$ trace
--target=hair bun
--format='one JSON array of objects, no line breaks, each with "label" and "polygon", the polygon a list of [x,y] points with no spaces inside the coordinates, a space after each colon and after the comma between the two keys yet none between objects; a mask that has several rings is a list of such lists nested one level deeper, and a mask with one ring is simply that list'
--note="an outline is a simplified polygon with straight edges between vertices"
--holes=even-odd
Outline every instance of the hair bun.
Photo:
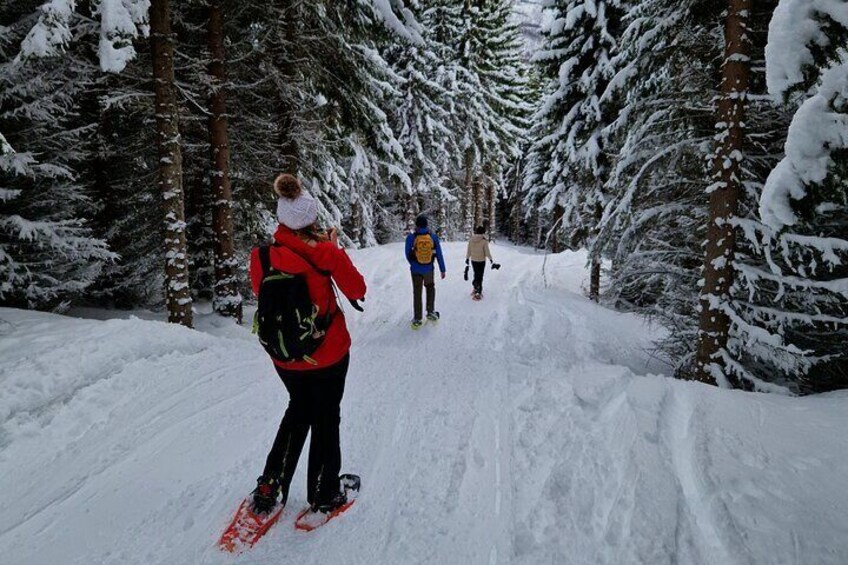
[{"label": "hair bun", "polygon": [[302,187],[300,181],[293,175],[287,173],[283,173],[276,178],[273,185],[275,193],[281,198],[292,200],[298,197],[302,192]]}]

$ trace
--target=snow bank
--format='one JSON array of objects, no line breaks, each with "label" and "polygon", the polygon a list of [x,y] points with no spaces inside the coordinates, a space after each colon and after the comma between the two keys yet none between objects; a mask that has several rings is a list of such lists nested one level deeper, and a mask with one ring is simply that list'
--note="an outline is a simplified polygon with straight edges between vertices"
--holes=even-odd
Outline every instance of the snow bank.
[{"label": "snow bank", "polygon": [[657,377],[634,377],[629,371],[587,362],[562,374],[552,368],[546,377],[534,380],[531,393],[516,403],[515,442],[521,454],[515,457],[516,497],[515,563],[693,564],[778,563],[845,563],[848,558],[847,527],[840,516],[848,498],[839,476],[848,470],[848,441],[837,429],[848,422],[845,395],[799,399],[734,392]]},{"label": "snow bank", "polygon": [[[305,499],[303,464],[293,483],[289,512],[255,549],[235,561],[240,563],[357,564],[434,563],[690,564],[783,563],[845,564],[848,560],[848,489],[843,478],[848,475],[848,394],[790,398],[730,391],[648,375],[661,369],[647,352],[654,330],[635,317],[605,310],[583,297],[585,254],[564,253],[546,258],[530,250],[494,244],[492,251],[502,270],[486,273],[484,301],[472,303],[461,275],[465,244],[446,243],[448,279],[438,283],[437,304],[443,320],[414,333],[408,329],[411,290],[401,243],[353,253],[370,284],[365,314],[348,313],[355,344],[342,410],[343,469],[363,475],[363,495],[344,517],[309,535],[294,531],[291,521]],[[4,564],[60,563],[157,564],[234,562],[213,546],[239,500],[253,488],[287,398],[261,349],[244,329],[202,322],[214,335],[142,319],[86,320],[0,308],[0,492],[0,552]]]},{"label": "snow bank", "polygon": [[147,363],[163,357],[201,355],[216,346],[217,342],[209,336],[169,325],[138,320],[123,321],[113,320],[94,325],[89,321],[60,318],[44,313],[2,309],[0,313],[2,339],[0,353],[4,365],[3,395],[0,399],[0,447],[4,447],[22,438],[44,429],[67,403],[77,399],[78,394],[103,381],[113,379],[128,367],[140,362]]}]

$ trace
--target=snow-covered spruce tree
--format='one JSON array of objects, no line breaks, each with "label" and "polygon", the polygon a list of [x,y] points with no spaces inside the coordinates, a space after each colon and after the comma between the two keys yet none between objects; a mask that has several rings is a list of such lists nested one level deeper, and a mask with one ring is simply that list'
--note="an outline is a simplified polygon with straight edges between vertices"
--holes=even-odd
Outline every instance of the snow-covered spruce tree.
[{"label": "snow-covered spruce tree", "polygon": [[467,0],[461,3],[444,0],[433,0],[432,27],[436,39],[448,47],[445,64],[448,90],[452,96],[453,131],[457,132],[461,167],[452,174],[452,182],[460,196],[460,230],[464,235],[470,233],[475,224],[494,216],[494,196],[503,191],[503,173],[509,165],[520,157],[520,144],[527,127],[526,120],[529,108],[525,101],[527,92],[527,68],[521,52],[520,33],[511,15],[512,4],[501,0]]},{"label": "snow-covered spruce tree", "polygon": [[207,37],[211,59],[209,63],[209,74],[212,82],[209,97],[209,134],[211,159],[213,164],[210,174],[214,200],[214,209],[212,226],[215,242],[215,279],[214,308],[223,315],[233,317],[242,322],[242,300],[237,288],[237,272],[238,260],[235,255],[234,240],[234,227],[232,213],[232,193],[230,179],[230,155],[226,92],[226,56],[222,7],[219,0],[210,0],[208,8]]},{"label": "snow-covered spruce tree", "polygon": [[93,124],[80,114],[82,101],[101,79],[91,43],[70,44],[71,37],[91,38],[91,20],[56,1],[40,9],[32,2],[11,2],[0,5],[0,130],[5,134],[0,151],[0,303],[41,309],[55,307],[79,297],[92,283],[114,255],[108,251],[104,241],[93,234],[86,221],[97,208],[90,196],[90,183],[80,173],[87,156],[91,155]]},{"label": "snow-covered spruce tree", "polygon": [[[449,158],[450,136],[437,136],[438,131],[447,132],[443,122],[448,117],[443,110],[440,117],[438,106],[444,102],[443,93],[432,90],[442,79],[443,74],[434,55],[441,48],[433,39],[426,24],[419,23],[419,18],[426,16],[426,3],[396,2],[405,19],[402,29],[367,17],[352,38],[378,55],[365,92],[371,91],[376,114],[383,113],[376,138],[381,141],[376,145],[367,142],[376,123],[358,126],[339,121],[340,135],[349,138],[347,153],[354,157],[345,164],[351,200],[351,209],[356,211],[361,244],[370,244],[395,238],[399,232],[410,227],[417,212],[437,210],[450,196],[444,186],[445,169],[439,165]],[[406,68],[399,67],[401,60],[410,63]]]},{"label": "snow-covered spruce tree", "polygon": [[[47,55],[60,52],[74,41],[85,42],[92,33],[99,36],[97,54],[102,71],[121,72],[136,55],[134,38],[148,34],[148,11],[151,6],[149,0],[105,0],[86,2],[77,2],[66,0],[53,0],[42,5],[35,24],[21,44],[21,58],[30,54]],[[113,96],[111,91],[101,93],[103,103],[99,113],[100,121],[98,128],[99,153],[88,160],[88,178],[93,178],[96,186],[95,191],[101,194],[113,179],[105,177],[96,165],[105,163],[104,155],[109,151],[111,139],[104,141],[102,135],[111,133],[117,138],[119,134],[133,136],[133,131],[115,131],[112,124],[104,124],[103,118],[108,115],[108,109],[126,101],[120,92]],[[166,237],[166,262],[185,263],[185,249],[174,249],[177,237]],[[184,311],[189,306],[184,297],[177,297],[169,305],[183,310],[179,316],[172,310],[171,319],[181,318],[186,324],[189,320]],[[104,205],[103,210],[110,209],[120,217],[120,209],[132,206],[130,201],[116,201],[112,206]],[[149,215],[139,214],[140,221],[131,224],[141,224],[141,233],[151,233]],[[87,115],[97,114],[96,105],[90,103],[92,91],[88,90],[84,98]],[[81,33],[68,32],[68,23],[78,19],[85,23],[79,27]],[[182,221],[166,215],[168,226],[179,229]],[[135,265],[141,262],[138,256],[123,257],[123,261],[133,261],[131,270],[139,271]],[[105,281],[100,290],[112,294],[110,286],[121,286],[122,280],[112,285]],[[187,292],[187,284],[176,281],[177,293]],[[160,165],[176,165],[166,156],[165,160],[160,159]],[[178,139],[172,136],[166,143],[178,144]],[[100,226],[109,226],[108,221],[98,220]],[[143,285],[150,287],[150,279],[146,278]],[[166,190],[164,194],[168,196],[174,193]],[[161,213],[160,206],[155,206],[155,210]],[[137,175],[128,177],[137,181]],[[130,247],[138,243],[132,240]],[[168,288],[176,290],[172,283]]]},{"label": "snow-covered spruce tree", "polygon": [[199,299],[211,299],[215,311],[240,320],[241,296],[239,289],[241,260],[236,253],[230,161],[231,157],[229,117],[226,100],[231,86],[226,76],[225,19],[229,7],[222,1],[194,0],[180,3],[173,14],[178,52],[175,64],[175,74],[179,80],[180,126],[185,198],[186,227],[192,296]]},{"label": "snow-covered spruce tree", "polygon": [[[750,38],[754,49],[746,96],[741,100],[747,107],[748,119],[738,118],[745,135],[740,142],[739,192],[737,209],[727,208],[731,213],[728,229],[736,239],[725,240],[725,233],[708,234],[707,257],[702,303],[705,297],[720,315],[707,319],[702,310],[699,345],[694,369],[696,378],[703,379],[707,373],[720,384],[762,390],[802,390],[804,369],[814,363],[812,355],[806,356],[797,344],[818,342],[818,338],[798,332],[800,317],[807,313],[817,313],[820,306],[810,306],[809,295],[786,293],[780,282],[764,273],[775,271],[775,262],[768,244],[770,228],[760,222],[757,210],[765,179],[774,167],[786,132],[787,114],[765,95],[765,78],[762,73],[766,23],[769,19],[771,10],[764,12],[742,7],[741,15],[747,21],[742,38]],[[718,248],[711,249],[709,240],[717,235]],[[711,212],[716,213],[715,196],[711,193]],[[795,333],[782,343],[778,335]],[[732,123],[727,119],[721,119],[718,126]],[[740,96],[731,89],[731,96],[739,101]],[[769,131],[769,125],[778,126],[778,132]],[[720,165],[724,173],[729,169],[726,162]],[[763,328],[770,328],[773,332],[770,337]],[[731,262],[725,267],[723,256]],[[717,138],[719,145],[726,140]]]},{"label": "snow-covered spruce tree", "polygon": [[162,306],[164,293],[163,244],[164,237],[161,200],[156,178],[158,161],[150,71],[150,51],[147,42],[137,42],[138,56],[119,74],[109,75],[107,81],[95,95],[93,113],[97,118],[97,151],[87,163],[85,174],[92,179],[92,194],[100,206],[92,222],[96,233],[107,240],[111,249],[119,255],[118,259],[105,267],[97,282],[87,293],[87,299],[122,308]]},{"label": "snow-covered spruce tree", "polygon": [[623,134],[609,183],[612,195],[602,219],[599,239],[610,255],[612,265],[606,296],[614,306],[656,319],[670,330],[668,336],[658,346],[676,372],[692,352],[695,331],[699,270],[704,258],[700,247],[704,237],[707,177],[706,163],[714,125],[711,101],[714,92],[718,53],[717,24],[721,14],[707,1],[647,0],[635,6],[626,16],[627,27],[620,42],[617,58],[622,61],[618,80],[624,80],[622,109],[615,128]]},{"label": "snow-covered spruce tree", "polygon": [[97,55],[101,70],[105,72],[121,72],[136,55],[133,41],[136,37],[146,35],[148,28],[148,11],[151,0],[57,0],[41,1],[11,0],[3,5],[12,13],[28,14],[24,19],[29,27],[25,37],[20,41],[16,61],[34,57],[61,56],[69,45],[80,39],[89,40],[93,34],[99,37]]},{"label": "snow-covered spruce tree", "polygon": [[[543,78],[540,67],[530,62],[538,47],[536,42],[525,45],[524,58],[528,75],[525,98],[529,111],[526,115],[526,128],[519,149],[519,158],[513,161],[504,174],[505,193],[501,195],[501,205],[498,211],[501,230],[512,241],[519,244],[533,245],[531,218],[539,217],[539,209],[533,200],[526,197],[524,180],[527,176],[531,150],[535,140],[532,133],[532,119],[542,100],[544,86],[550,82]],[[541,37],[539,27],[534,27],[534,37]]]},{"label": "snow-covered spruce tree", "polygon": [[619,107],[616,79],[621,61],[615,54],[623,31],[622,19],[627,9],[627,3],[621,0],[549,0],[544,6],[549,13],[547,22],[543,28],[543,44],[533,58],[548,82],[542,102],[533,119],[532,134],[534,141],[529,154],[524,187],[528,204],[553,215],[554,229],[563,231],[572,246],[588,246],[591,251],[590,297],[597,301],[599,293],[601,246],[596,244],[598,225],[608,198],[606,186],[610,175],[609,157],[612,125],[617,119]]},{"label": "snow-covered spruce tree", "polygon": [[728,0],[724,39],[725,44],[720,93],[717,110],[716,152],[712,159],[715,180],[708,190],[710,198],[703,287],[701,292],[699,329],[694,378],[702,382],[714,384],[725,378],[725,367],[727,363],[727,346],[730,330],[730,314],[724,306],[730,299],[730,291],[735,275],[736,230],[733,222],[737,219],[743,179],[741,170],[743,158],[745,127],[743,122],[748,98],[751,54],[749,29],[750,22],[751,0]]},{"label": "snow-covered spruce tree", "polygon": [[399,79],[397,103],[390,109],[390,118],[407,161],[411,193],[399,195],[403,206],[406,229],[413,229],[415,216],[422,209],[443,209],[443,203],[451,201],[455,198],[448,189],[448,174],[458,161],[458,149],[450,109],[450,94],[446,87],[447,69],[443,62],[448,56],[448,46],[440,42],[435,33],[434,18],[438,16],[438,10],[425,1],[409,3],[422,27],[421,42],[403,41],[391,41],[386,50],[386,59]]},{"label": "snow-covered spruce tree", "polygon": [[489,178],[488,187],[485,183],[485,214],[481,214],[490,236],[494,236],[497,231],[498,201],[508,195],[508,170],[516,168],[524,154],[533,106],[530,66],[525,57],[520,28],[513,15],[514,3],[502,1],[491,1],[483,4],[483,18],[481,24],[485,40],[481,53],[490,53],[491,57],[481,56],[478,69],[483,87],[488,96],[488,103],[495,113],[500,145],[484,165],[484,170]]},{"label": "snow-covered spruce tree", "polygon": [[[624,134],[611,181],[611,199],[605,213],[600,236],[613,259],[607,298],[618,307],[653,317],[670,330],[657,346],[679,376],[691,376],[697,328],[698,291],[708,213],[709,160],[713,150],[714,113],[713,104],[722,57],[722,7],[699,0],[680,2],[649,0],[636,5],[626,18],[627,25],[619,55],[626,61],[619,76],[627,92],[616,129]],[[775,106],[765,94],[763,55],[768,21],[776,2],[758,3],[750,13],[752,56],[747,126],[741,171],[743,182],[735,224],[744,236],[757,221],[756,208],[764,180],[779,158],[787,121],[786,112]],[[736,386],[775,390],[768,382],[783,378],[767,370],[755,370],[743,378],[732,375],[725,381]],[[745,265],[766,265],[757,245],[745,237],[738,238],[735,264],[738,271]],[[757,368],[744,358],[745,343],[734,324],[729,331],[730,366]],[[747,287],[736,283],[730,291],[727,307],[739,319],[751,303]]]},{"label": "snow-covered spruce tree", "polygon": [[[615,127],[622,136],[609,183],[612,193],[601,223],[600,238],[613,259],[607,296],[619,307],[658,317],[678,335],[691,323],[699,264],[703,262],[699,246],[703,239],[706,178],[705,163],[713,126],[710,101],[714,91],[713,78],[717,54],[716,21],[719,16],[708,1],[647,0],[634,5],[625,18],[626,26],[616,58],[620,61],[618,80],[624,93],[621,112]],[[684,355],[676,347],[668,353],[673,360]]]},{"label": "snow-covered spruce tree", "polygon": [[751,9],[747,33],[751,37],[752,56],[745,124],[744,158],[742,162],[742,185],[736,217],[732,223],[737,235],[733,266],[735,277],[729,291],[729,299],[724,306],[731,320],[727,346],[725,369],[726,384],[751,390],[786,392],[799,390],[797,375],[782,369],[779,353],[757,345],[763,333],[756,329],[761,319],[770,317],[776,305],[774,293],[750,274],[768,269],[769,259],[761,236],[767,229],[762,223],[758,213],[759,203],[767,177],[781,157],[791,114],[786,107],[776,104],[766,90],[765,55],[769,22],[777,1],[758,2]]},{"label": "snow-covered spruce tree", "polygon": [[[226,55],[226,114],[228,123],[229,173],[231,200],[233,254],[236,258],[236,292],[242,294],[249,289],[243,261],[239,261],[251,248],[266,239],[273,217],[271,210],[271,183],[280,170],[273,138],[276,123],[268,102],[275,94],[266,85],[269,78],[263,74],[264,55],[257,41],[262,30],[256,25],[257,3],[220,0]],[[210,75],[212,57],[209,42],[209,3],[204,0],[181,3],[175,14],[175,27],[180,41],[176,72],[180,78],[181,117],[186,185],[186,208],[191,260],[192,289],[196,296],[211,296],[215,302],[215,250],[217,246],[214,219],[217,200],[213,191],[213,181],[218,176],[214,159],[210,162],[210,94],[219,91],[216,79]]]},{"label": "snow-covered spruce tree", "polygon": [[751,237],[761,240],[768,267],[743,266],[741,274],[748,287],[758,296],[758,307],[751,307],[745,320],[736,322],[746,339],[748,357],[774,371],[786,374],[802,393],[848,387],[848,255],[848,49],[848,4],[805,0],[782,0],[771,20],[766,58],[769,91],[777,101],[800,105],[789,128],[785,157],[774,169],[766,183],[759,206],[763,224]]},{"label": "snow-covered spruce tree", "polygon": [[[240,124],[232,144],[247,143],[240,149],[248,155],[234,155],[234,181],[240,173],[256,179],[256,189],[269,205],[272,199],[269,182],[281,171],[296,172],[310,191],[319,199],[321,221],[358,233],[360,243],[373,243],[380,219],[386,217],[382,197],[393,186],[407,186],[409,182],[403,152],[387,120],[388,99],[397,95],[397,81],[376,47],[387,30],[416,40],[415,24],[406,22],[411,16],[386,10],[387,2],[330,2],[315,0],[309,1],[241,3],[228,19],[235,29],[248,30],[248,39],[233,45],[233,61],[240,61],[231,68],[232,93]],[[248,170],[238,162],[246,157],[258,166]]]}]

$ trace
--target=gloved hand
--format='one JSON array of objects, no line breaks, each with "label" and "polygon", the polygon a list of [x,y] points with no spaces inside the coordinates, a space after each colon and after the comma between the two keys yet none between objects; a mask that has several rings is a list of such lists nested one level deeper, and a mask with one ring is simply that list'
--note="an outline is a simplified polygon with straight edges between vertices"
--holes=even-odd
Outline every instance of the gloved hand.
[{"label": "gloved hand", "polygon": [[501,265],[496,263],[492,262],[491,266],[493,270],[497,270],[501,268]]},{"label": "gloved hand", "polygon": [[468,266],[469,266],[469,258],[466,258],[465,261],[465,265]]},{"label": "gloved hand", "polygon": [[464,271],[464,280],[467,281],[468,281],[469,277],[469,267],[470,266],[466,265]]},{"label": "gloved hand", "polygon": [[[360,312],[364,312],[364,311],[363,307],[359,304],[359,300],[349,299],[348,299],[350,303],[354,309]],[[362,298],[361,300],[363,301],[366,299]]]},{"label": "gloved hand", "polygon": [[441,279],[445,279],[446,277],[446,272],[441,272]]}]

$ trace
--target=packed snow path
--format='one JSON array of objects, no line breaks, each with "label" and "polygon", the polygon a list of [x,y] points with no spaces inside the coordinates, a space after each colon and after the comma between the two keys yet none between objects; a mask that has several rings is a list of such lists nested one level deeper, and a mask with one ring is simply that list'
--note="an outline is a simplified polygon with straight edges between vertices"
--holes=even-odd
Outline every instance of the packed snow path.
[{"label": "packed snow path", "polygon": [[241,498],[252,489],[288,398],[264,354],[248,332],[213,316],[200,318],[201,332],[140,319],[97,321],[0,308],[0,562],[7,564],[186,564],[190,563],[395,564],[772,564],[848,564],[848,394],[796,399],[729,391],[647,375],[663,370],[647,354],[652,331],[637,319],[593,305],[582,296],[584,254],[550,256],[543,276],[543,255],[497,244],[492,250],[504,269],[486,274],[486,300],[472,303],[462,276],[463,244],[446,244],[449,279],[438,283],[439,324],[410,331],[411,287],[399,244],[353,253],[370,286],[364,314],[348,311],[355,344],[343,407],[342,436],[344,470],[363,475],[363,494],[344,517],[309,535],[292,529],[293,514],[304,505],[305,459],[296,475],[286,516],[253,551],[236,558],[218,553],[213,545]]}]

